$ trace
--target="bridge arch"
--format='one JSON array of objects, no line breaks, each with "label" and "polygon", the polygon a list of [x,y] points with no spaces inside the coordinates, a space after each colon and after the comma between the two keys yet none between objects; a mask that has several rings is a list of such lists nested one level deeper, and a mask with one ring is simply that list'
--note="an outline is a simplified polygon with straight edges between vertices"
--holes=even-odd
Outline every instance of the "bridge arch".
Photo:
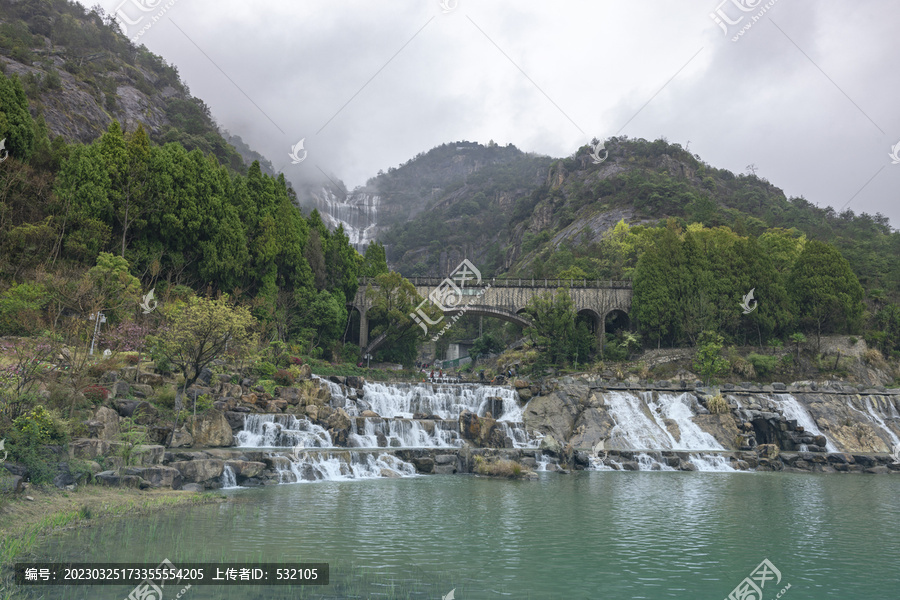
[{"label": "bridge arch", "polygon": [[[610,315],[616,315],[615,319],[626,326],[631,323],[627,316],[631,306],[632,290],[630,281],[578,281],[503,279],[483,279],[476,282],[469,281],[462,291],[461,303],[458,307],[445,311],[445,318],[428,331],[432,336],[446,324],[447,317],[452,318],[461,313],[497,318],[524,327],[529,325],[530,321],[524,313],[524,308],[535,295],[561,288],[567,291],[575,304],[576,314],[590,317],[599,342],[598,347],[602,353],[607,320]],[[369,341],[367,312],[371,305],[371,299],[366,296],[366,289],[375,282],[362,277],[355,299],[347,307],[360,313],[360,346],[366,352],[372,352],[383,343],[383,339]],[[421,298],[429,298],[433,291],[442,286],[449,290],[448,280],[437,278],[411,278],[411,282]]]}]

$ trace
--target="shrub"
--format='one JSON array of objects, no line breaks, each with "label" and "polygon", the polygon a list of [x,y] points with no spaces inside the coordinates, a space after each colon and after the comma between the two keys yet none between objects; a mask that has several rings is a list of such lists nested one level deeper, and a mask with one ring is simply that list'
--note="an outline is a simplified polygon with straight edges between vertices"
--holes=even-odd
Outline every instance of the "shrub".
[{"label": "shrub", "polygon": [[522,465],[515,461],[506,459],[488,460],[481,456],[475,456],[474,463],[475,461],[474,471],[478,474],[495,477],[509,477],[507,478],[519,477],[528,472]]},{"label": "shrub", "polygon": [[109,358],[99,361],[88,368],[88,375],[95,378],[102,377],[106,372],[118,370],[121,366],[121,360],[117,357],[113,358]]},{"label": "shrub", "polygon": [[175,404],[176,392],[175,387],[170,384],[160,387],[156,392],[154,399],[155,402],[159,405],[166,408],[173,408]]},{"label": "shrub", "polygon": [[751,380],[757,375],[753,364],[743,357],[737,356],[731,357],[731,371],[749,380]]},{"label": "shrub", "polygon": [[729,412],[729,406],[721,394],[712,397],[707,400],[707,408],[711,414],[723,414]]},{"label": "shrub", "polygon": [[65,423],[45,409],[42,405],[38,405],[30,412],[17,418],[13,423],[14,428],[35,443],[40,444],[65,444],[68,440],[68,435]]},{"label": "shrub", "polygon": [[140,361],[140,354],[128,354],[124,356],[126,362],[131,365],[137,365]]},{"label": "shrub", "polygon": [[291,356],[289,360],[289,364],[296,366],[302,366],[304,363],[302,359],[302,358],[295,356]]},{"label": "shrub", "polygon": [[211,398],[206,394],[202,394],[197,397],[195,401],[195,407],[192,403],[192,408],[195,408],[197,413],[205,412],[213,408],[213,402]]},{"label": "shrub", "polygon": [[858,338],[851,336],[850,338],[849,336],[849,341],[850,345],[856,345],[858,341]]},{"label": "shrub", "polygon": [[868,364],[876,366],[884,365],[884,358],[881,352],[877,349],[873,348],[865,351],[863,355],[863,360]]},{"label": "shrub", "polygon": [[750,353],[747,358],[750,362],[758,374],[764,375],[769,373],[775,369],[778,363],[778,356],[761,355],[754,353]]},{"label": "shrub", "polygon": [[286,387],[293,385],[295,378],[291,371],[283,369],[279,369],[274,375],[273,378],[277,385],[281,386]]},{"label": "shrub", "polygon": [[270,395],[274,395],[274,389],[276,386],[276,382],[270,379],[262,379],[258,381],[258,385],[262,387],[266,393]]},{"label": "shrub", "polygon": [[253,372],[259,376],[268,377],[274,374],[278,370],[275,365],[267,361],[258,361],[253,367]]},{"label": "shrub", "polygon": [[85,388],[82,392],[86,399],[95,404],[100,404],[109,398],[110,391],[102,386],[96,385],[92,385]]}]

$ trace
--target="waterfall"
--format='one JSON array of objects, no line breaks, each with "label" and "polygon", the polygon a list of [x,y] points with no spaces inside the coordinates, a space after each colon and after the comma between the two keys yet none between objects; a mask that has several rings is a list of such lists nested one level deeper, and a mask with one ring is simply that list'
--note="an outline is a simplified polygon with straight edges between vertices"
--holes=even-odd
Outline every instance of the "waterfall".
[{"label": "waterfall", "polygon": [[238,488],[236,476],[232,467],[226,464],[223,471],[222,478],[222,489],[229,489]]},{"label": "waterfall", "polygon": [[[876,410],[872,399],[867,396],[864,400],[867,412],[872,419],[874,421],[885,431],[892,441],[892,447],[900,446],[900,439],[886,423],[879,410]],[[892,409],[892,413],[895,410],[892,403],[888,402]],[[892,415],[891,418],[897,418]]]},{"label": "waterfall", "polygon": [[387,453],[374,454],[354,451],[306,451],[295,453],[295,457],[278,456],[273,459],[274,467],[281,483],[291,483],[317,481],[336,481],[366,479],[385,477],[410,477],[416,475],[415,466]]},{"label": "waterfall", "polygon": [[348,441],[351,447],[365,448],[392,447],[422,448],[461,447],[465,444],[459,435],[457,422],[425,420],[365,418],[356,418],[357,433],[350,434]]},{"label": "waterfall", "polygon": [[[697,471],[704,472],[740,472],[732,467],[727,457],[722,455],[708,453],[692,452],[687,455],[688,461],[694,465]],[[680,470],[666,463],[659,453],[639,452],[634,455],[632,461],[637,468],[631,470],[646,471],[672,472]],[[591,456],[589,460],[589,466],[587,470],[596,471],[626,471],[624,463],[611,457]]]},{"label": "waterfall", "polygon": [[534,436],[528,434],[523,425],[519,423],[511,423],[507,421],[501,421],[497,423],[501,430],[512,443],[514,448],[538,448],[544,436],[536,431]]},{"label": "waterfall", "polygon": [[325,429],[304,418],[299,419],[293,415],[273,414],[249,414],[245,416],[243,430],[235,434],[235,446],[255,448],[266,447],[301,447],[305,448],[332,447],[333,443],[329,434]]},{"label": "waterfall", "polygon": [[446,420],[456,420],[462,412],[469,411],[483,417],[490,411],[494,418],[501,421],[522,421],[522,413],[517,394],[513,389],[494,386],[482,386],[474,384],[450,385],[434,385],[425,383],[413,384],[384,384],[367,382],[364,386],[364,399],[374,412],[385,418],[411,418],[417,413],[436,417]]},{"label": "waterfall", "polygon": [[[804,406],[790,394],[775,394],[774,400],[786,418],[795,421],[804,428],[804,430],[815,435],[824,435],[820,430],[814,420]],[[837,448],[826,436],[826,452],[839,452]]]},{"label": "waterfall", "polygon": [[[676,394],[659,392],[654,401],[654,392],[641,392],[639,396],[632,392],[610,391],[605,396],[608,412],[616,423],[606,447],[620,449],[672,449],[695,450],[724,450],[713,436],[705,432],[692,421],[693,412],[690,406],[697,400],[689,393]],[[666,421],[670,422],[677,430],[677,437],[669,430]]]},{"label": "waterfall", "polygon": [[313,193],[316,203],[316,207],[322,216],[325,223],[333,230],[341,224],[351,243],[360,253],[364,252],[367,245],[374,239],[377,232],[378,208],[381,200],[378,195],[357,191],[351,192],[342,200],[329,189],[324,187]]}]

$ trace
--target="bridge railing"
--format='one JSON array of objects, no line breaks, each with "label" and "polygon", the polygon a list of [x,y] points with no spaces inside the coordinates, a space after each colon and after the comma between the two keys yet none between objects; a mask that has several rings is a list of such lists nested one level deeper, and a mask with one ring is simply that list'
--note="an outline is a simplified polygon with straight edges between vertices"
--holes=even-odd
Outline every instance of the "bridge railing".
[{"label": "bridge railing", "polygon": [[[491,285],[491,287],[532,288],[550,288],[554,289],[568,285],[571,288],[612,289],[632,289],[632,282],[628,280],[589,280],[585,279],[533,278],[484,278],[479,286]],[[413,277],[407,279],[416,286],[437,287],[443,283],[444,278],[426,277]],[[370,278],[360,277],[359,282],[361,288],[374,280]],[[467,287],[477,287],[469,283]]]}]

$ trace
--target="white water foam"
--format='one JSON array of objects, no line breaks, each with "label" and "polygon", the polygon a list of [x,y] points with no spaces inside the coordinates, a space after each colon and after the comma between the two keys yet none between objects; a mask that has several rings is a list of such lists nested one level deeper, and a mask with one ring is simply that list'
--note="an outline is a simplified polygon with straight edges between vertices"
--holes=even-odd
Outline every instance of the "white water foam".
[{"label": "white water foam", "polygon": [[[892,447],[900,446],[900,437],[897,436],[887,424],[880,413],[880,410],[876,410],[873,402],[870,397],[866,396],[864,399],[866,409],[870,417],[885,431],[892,441]],[[892,403],[888,402],[893,412],[895,411]]]},{"label": "white water foam", "polygon": [[[796,420],[798,424],[802,426],[804,430],[814,435],[824,435],[820,430],[812,417],[803,405],[791,394],[775,394],[774,400],[786,418],[792,420]],[[836,446],[826,437],[826,452],[839,452]]]},{"label": "white water foam", "polygon": [[372,383],[364,384],[364,400],[376,414],[386,418],[412,418],[415,413],[433,415],[445,420],[457,420],[462,412],[469,411],[483,417],[488,412],[491,398],[500,398],[502,410],[501,415],[492,415],[496,420],[517,422],[522,420],[522,409],[519,405],[517,393],[509,388],[471,384],[453,385],[435,385],[423,383],[413,385]]},{"label": "white water foam", "polygon": [[226,464],[223,471],[222,478],[222,489],[233,489],[241,487],[237,483],[236,476],[233,470],[230,466]]},{"label": "white water foam", "polygon": [[535,430],[534,435],[529,435],[523,424],[506,421],[501,421],[497,423],[501,430],[512,443],[514,448],[538,448],[544,436]]},{"label": "white water foam", "polygon": [[352,451],[334,452],[313,451],[300,453],[292,457],[278,457],[274,462],[280,483],[293,483],[319,481],[341,481],[380,478],[381,477],[411,477],[416,475],[415,466],[387,453],[375,454]]},{"label": "white water foam", "polygon": [[[675,394],[659,392],[655,400],[652,392],[641,392],[639,396],[631,392],[609,391],[604,395],[609,413],[616,423],[606,444],[608,448],[631,449],[724,450],[711,434],[705,432],[692,421],[693,413],[691,408],[693,397],[690,393]],[[678,429],[678,439],[666,427],[666,419],[675,423]]]},{"label": "white water foam", "polygon": [[[390,447],[425,448],[461,447],[465,444],[455,429],[444,428],[448,425],[457,425],[453,422],[447,423],[440,421],[423,421],[407,419],[392,419],[358,418],[357,427],[362,420],[362,432],[350,434],[348,440],[350,447],[367,448]],[[431,433],[426,427],[426,423],[430,423]]]},{"label": "white water foam", "polygon": [[325,429],[304,418],[298,419],[293,415],[271,414],[249,414],[245,416],[243,430],[235,435],[235,446],[248,448],[281,447],[324,448],[333,446],[332,439]]}]

